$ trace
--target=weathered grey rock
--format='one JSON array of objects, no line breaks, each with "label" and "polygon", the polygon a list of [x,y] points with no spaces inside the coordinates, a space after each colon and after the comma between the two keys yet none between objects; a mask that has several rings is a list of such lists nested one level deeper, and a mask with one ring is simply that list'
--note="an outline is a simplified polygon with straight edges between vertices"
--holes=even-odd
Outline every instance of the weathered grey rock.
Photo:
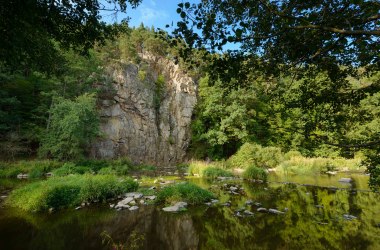
[{"label": "weathered grey rock", "polygon": [[254,213],[248,210],[246,210],[245,209],[244,214],[248,216],[253,216],[254,214]]},{"label": "weathered grey rock", "polygon": [[114,204],[110,204],[110,208],[113,208],[117,205]]},{"label": "weathered grey rock", "polygon": [[213,204],[210,202],[206,202],[205,205],[210,206]]},{"label": "weathered grey rock", "polygon": [[145,196],[144,198],[147,200],[155,200],[156,198],[156,196],[154,195],[150,195],[152,196]]},{"label": "weathered grey rock", "polygon": [[137,204],[135,200],[134,200],[130,202],[129,201],[129,205],[133,206]]},{"label": "weathered grey rock", "polygon": [[177,212],[181,211],[185,208],[187,207],[187,203],[185,202],[177,202],[175,205],[163,208],[163,211],[170,212]]},{"label": "weathered grey rock", "polygon": [[230,202],[227,202],[221,205],[225,206],[229,206],[227,207],[231,206],[231,203]]},{"label": "weathered grey rock", "polygon": [[262,206],[262,204],[258,202],[255,202],[254,205],[258,207]]},{"label": "weathered grey rock", "polygon": [[115,207],[115,209],[126,209],[130,208],[130,206],[126,204],[117,204]]},{"label": "weathered grey rock", "polygon": [[143,197],[143,194],[142,193],[134,192],[129,192],[131,193],[127,193],[126,192],[125,197],[133,197],[135,199],[139,199]]},{"label": "weathered grey rock", "polygon": [[4,199],[8,197],[5,195],[1,195],[3,196],[0,196],[1,199]]},{"label": "weathered grey rock", "polygon": [[252,205],[253,203],[253,201],[252,200],[248,200],[244,203],[247,205]]},{"label": "weathered grey rock", "polygon": [[342,178],[338,180],[340,181],[338,182],[348,183],[352,182],[352,179],[350,178]]},{"label": "weathered grey rock", "polygon": [[265,208],[261,207],[257,209],[257,212],[261,212],[265,213],[269,211]]},{"label": "weathered grey rock", "polygon": [[30,175],[21,173],[17,175],[17,178],[20,179],[26,179],[30,177],[28,176]]},{"label": "weathered grey rock", "polygon": [[74,209],[77,210],[78,210],[82,208],[83,207],[79,206]]},{"label": "weathered grey rock", "polygon": [[272,208],[268,210],[269,213],[278,214],[283,214],[285,213],[276,209],[272,209]]},{"label": "weathered grey rock", "polygon": [[120,201],[119,201],[117,205],[126,205],[132,201],[134,201],[134,198],[132,197],[128,197],[124,199]]},{"label": "weathered grey rock", "polygon": [[132,211],[139,209],[139,207],[137,206],[133,206],[128,208],[131,212]]},{"label": "weathered grey rock", "polygon": [[[160,166],[173,166],[184,160],[191,137],[190,132],[191,117],[196,103],[197,84],[194,80],[183,72],[174,62],[161,57],[157,57],[147,52],[140,54],[143,62],[139,65],[123,63],[108,67],[107,74],[110,83],[99,84],[97,88],[105,90],[99,96],[101,123],[100,128],[103,135],[93,145],[91,153],[95,158],[111,158],[126,156],[135,163],[142,163]],[[164,78],[164,82],[160,87],[156,83],[159,76]],[[142,79],[141,75],[145,75]]]},{"label": "weathered grey rock", "polygon": [[213,199],[212,198],[211,203],[218,203],[220,201],[217,199]]},{"label": "weathered grey rock", "polygon": [[233,186],[231,186],[230,189],[232,191],[236,191],[240,188]]},{"label": "weathered grey rock", "polygon": [[315,205],[316,208],[324,208],[324,206],[322,205]]},{"label": "weathered grey rock", "polygon": [[344,213],[343,218],[347,220],[352,220],[357,219],[357,217],[349,214],[345,214]]}]

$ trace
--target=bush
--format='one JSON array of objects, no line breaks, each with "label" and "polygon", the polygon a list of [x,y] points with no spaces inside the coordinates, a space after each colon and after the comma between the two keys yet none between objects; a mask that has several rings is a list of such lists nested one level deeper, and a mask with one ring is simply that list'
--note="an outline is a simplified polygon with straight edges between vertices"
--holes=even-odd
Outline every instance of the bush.
[{"label": "bush", "polygon": [[285,160],[289,160],[293,158],[294,157],[302,157],[302,155],[299,151],[293,150],[288,151],[286,154],[285,152],[284,159]]},{"label": "bush", "polygon": [[202,176],[208,178],[215,178],[221,176],[226,177],[230,177],[234,175],[230,172],[220,168],[214,167],[208,167],[203,170]]},{"label": "bush", "polygon": [[265,170],[261,168],[256,167],[255,165],[251,165],[244,170],[243,174],[243,178],[246,179],[251,179],[267,181],[267,174]]},{"label": "bush", "polygon": [[89,175],[73,175],[75,176],[53,177],[46,180],[32,183],[12,191],[7,202],[8,205],[20,208],[27,211],[43,211],[52,207],[56,209],[75,206],[85,201],[89,202],[97,200],[100,201],[104,201],[108,198],[114,197],[129,191],[136,191],[139,184],[131,179],[119,179],[114,176],[101,175],[97,176]]},{"label": "bush", "polygon": [[99,118],[96,107],[96,95],[87,93],[77,97],[75,100],[65,99],[58,96],[53,98],[52,104],[49,110],[50,118],[49,127],[41,140],[41,145],[39,149],[40,156],[47,156],[62,160],[78,159],[82,158],[92,139],[99,135]]},{"label": "bush", "polygon": [[227,164],[231,167],[246,168],[253,164],[260,167],[269,168],[273,168],[277,166],[283,159],[283,155],[280,148],[274,147],[263,147],[257,144],[245,143],[241,147],[234,155],[230,157]]},{"label": "bush", "polygon": [[167,204],[174,203],[180,201],[185,201],[191,204],[201,204],[215,197],[211,192],[210,192],[197,186],[197,185],[190,183],[182,183],[174,185],[163,188],[158,194],[157,197],[157,203],[169,203]]}]

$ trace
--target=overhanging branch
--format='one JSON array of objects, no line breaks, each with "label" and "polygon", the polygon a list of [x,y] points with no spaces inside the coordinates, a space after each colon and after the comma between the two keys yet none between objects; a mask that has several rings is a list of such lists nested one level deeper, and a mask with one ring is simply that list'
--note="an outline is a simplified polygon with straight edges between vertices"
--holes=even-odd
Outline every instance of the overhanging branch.
[{"label": "overhanging branch", "polygon": [[380,30],[350,30],[340,29],[332,27],[327,27],[316,25],[300,25],[302,26],[287,27],[290,29],[302,30],[307,29],[316,29],[344,35],[369,35],[380,36]]}]

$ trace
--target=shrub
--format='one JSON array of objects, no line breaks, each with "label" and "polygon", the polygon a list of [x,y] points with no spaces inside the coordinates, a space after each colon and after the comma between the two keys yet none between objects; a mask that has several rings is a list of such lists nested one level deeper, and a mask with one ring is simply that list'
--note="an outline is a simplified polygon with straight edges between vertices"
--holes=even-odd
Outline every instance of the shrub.
[{"label": "shrub", "polygon": [[96,200],[103,201],[109,198],[114,197],[123,193],[137,190],[139,184],[131,179],[119,179],[114,176],[98,175],[100,176],[86,175],[73,175],[75,176],[56,177],[50,178],[47,180],[31,183],[26,185],[11,192],[7,204],[11,206],[20,208],[27,211],[41,211],[46,210],[52,207],[56,209],[74,206],[79,204],[84,201],[90,202]]},{"label": "shrub", "polygon": [[208,167],[203,170],[202,176],[208,178],[215,178],[221,176],[226,177],[230,177],[234,175],[230,172],[220,168],[214,167]]},{"label": "shrub", "polygon": [[283,155],[280,148],[274,147],[263,147],[261,150],[257,151],[256,157],[255,158],[255,162],[257,166],[268,168],[274,168],[278,166],[283,160]]},{"label": "shrub", "polygon": [[185,201],[191,204],[200,204],[205,202],[215,197],[211,192],[210,192],[197,186],[197,185],[190,183],[181,183],[163,188],[158,194],[157,197],[157,203],[172,203],[180,201]]},{"label": "shrub", "polygon": [[99,118],[96,107],[96,95],[87,93],[77,97],[75,100],[64,99],[64,98],[58,96],[53,98],[53,104],[49,110],[50,118],[49,127],[41,140],[41,145],[39,149],[39,155],[53,157],[56,159],[65,160],[82,158],[92,139],[99,135]]},{"label": "shrub", "polygon": [[277,166],[283,159],[283,155],[280,148],[274,147],[263,147],[257,144],[245,143],[241,147],[234,155],[229,158],[228,163],[229,166],[232,167],[246,168],[253,164],[254,164],[260,167],[269,168],[273,168]]},{"label": "shrub", "polygon": [[286,154],[285,152],[284,159],[285,160],[289,160],[293,158],[294,157],[302,157],[302,155],[299,151],[293,150],[288,151]]},{"label": "shrub", "polygon": [[265,170],[261,168],[256,167],[255,165],[251,165],[244,170],[243,174],[243,178],[246,179],[253,179],[266,181],[267,179],[267,174]]},{"label": "shrub", "polygon": [[247,168],[247,167],[255,162],[255,157],[258,151],[262,149],[260,145],[248,143],[244,143],[240,148],[235,154],[228,159],[228,163],[230,167],[232,167]]}]

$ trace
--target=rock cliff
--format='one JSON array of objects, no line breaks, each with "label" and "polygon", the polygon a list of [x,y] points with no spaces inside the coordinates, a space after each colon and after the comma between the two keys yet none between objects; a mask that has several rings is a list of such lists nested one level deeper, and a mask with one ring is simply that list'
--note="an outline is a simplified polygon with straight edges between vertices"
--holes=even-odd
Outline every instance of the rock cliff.
[{"label": "rock cliff", "polygon": [[129,158],[135,163],[153,164],[160,166],[172,166],[179,162],[183,161],[190,141],[190,126],[192,113],[196,102],[196,82],[188,76],[173,61],[147,53],[140,55],[142,62],[138,64],[120,62],[110,66],[107,70],[110,81],[102,84],[103,93],[100,95],[99,106],[101,117],[101,130],[103,134],[94,144],[92,150],[92,155],[97,158],[115,158],[125,156]]}]

